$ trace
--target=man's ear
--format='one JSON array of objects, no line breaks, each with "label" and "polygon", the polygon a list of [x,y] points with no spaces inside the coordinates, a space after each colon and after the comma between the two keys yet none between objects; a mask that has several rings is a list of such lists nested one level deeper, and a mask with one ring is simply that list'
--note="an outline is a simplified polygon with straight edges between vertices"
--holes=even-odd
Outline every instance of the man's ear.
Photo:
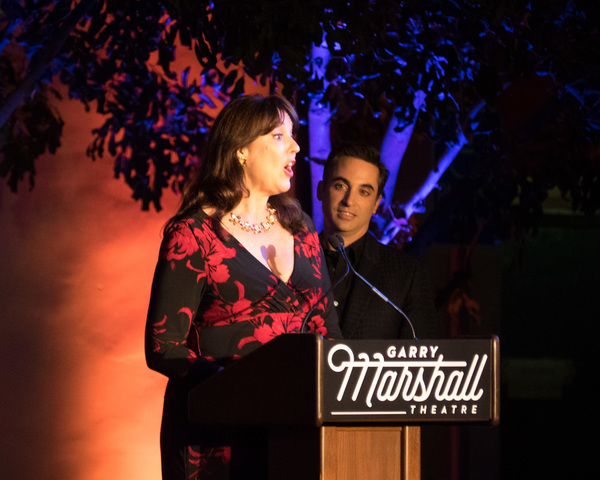
[{"label": "man's ear", "polygon": [[317,187],[317,198],[319,201],[323,201],[323,190],[324,188],[323,181],[319,181]]}]

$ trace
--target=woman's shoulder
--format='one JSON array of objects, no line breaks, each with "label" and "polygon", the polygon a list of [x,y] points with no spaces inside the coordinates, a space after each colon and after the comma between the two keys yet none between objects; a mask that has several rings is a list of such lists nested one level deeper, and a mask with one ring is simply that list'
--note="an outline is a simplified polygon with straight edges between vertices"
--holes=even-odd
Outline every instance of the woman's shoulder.
[{"label": "woman's shoulder", "polygon": [[198,210],[198,211],[172,217],[167,224],[164,231],[165,236],[180,235],[188,236],[189,235],[193,235],[195,230],[199,228],[203,230],[207,228],[211,229],[210,216],[202,210]]},{"label": "woman's shoulder", "polygon": [[302,226],[297,233],[294,234],[295,238],[302,243],[314,243],[315,237],[318,241],[318,234],[315,227],[314,223],[312,219],[306,212],[302,211],[301,214],[302,222]]},{"label": "woman's shoulder", "polygon": [[315,233],[316,231],[316,227],[315,227],[313,219],[311,218],[309,214],[302,210],[302,212],[301,210],[303,220],[306,225],[306,226],[308,233]]},{"label": "woman's shoulder", "polygon": [[161,256],[168,259],[177,259],[181,260],[188,257],[211,249],[211,247],[218,238],[213,229],[211,219],[205,212],[200,211],[192,214],[186,214],[172,218],[166,226],[164,230],[163,239],[161,246]]}]

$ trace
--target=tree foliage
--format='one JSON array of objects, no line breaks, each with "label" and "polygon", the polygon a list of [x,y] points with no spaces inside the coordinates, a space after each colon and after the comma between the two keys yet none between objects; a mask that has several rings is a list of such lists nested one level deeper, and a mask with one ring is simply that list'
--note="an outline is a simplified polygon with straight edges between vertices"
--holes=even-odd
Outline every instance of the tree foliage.
[{"label": "tree foliage", "polygon": [[[105,119],[87,153],[93,158],[109,153],[115,160],[115,176],[125,180],[144,209],[159,208],[162,192],[168,188],[179,190],[187,169],[200,155],[217,106],[246,91],[254,80],[291,98],[305,120],[309,100],[317,98],[332,109],[331,135],[333,144],[348,138],[361,138],[380,145],[393,114],[400,130],[416,119],[416,132],[434,145],[433,170],[441,153],[464,135],[470,142],[440,181],[441,190],[432,196],[431,226],[443,224],[447,238],[465,243],[486,235],[493,240],[536,227],[546,194],[555,185],[572,201],[574,210],[594,214],[598,208],[599,52],[589,46],[599,43],[595,0],[508,1],[418,0],[308,0],[304,2],[244,0],[170,0],[162,3],[137,0],[2,0],[0,15],[0,95],[5,121],[1,123],[0,171],[14,191],[26,175],[33,183],[35,159],[46,150],[54,152],[60,144],[62,121],[50,102],[52,78],[67,84],[69,95],[101,113]],[[189,69],[178,70],[174,67],[176,48],[191,48],[202,68],[201,76],[192,76]],[[332,55],[323,76],[311,58],[312,47],[325,42]],[[518,97],[518,104],[508,105],[512,93],[527,84],[539,103],[531,106],[528,95]],[[8,106],[18,88],[27,92],[16,108]]]}]

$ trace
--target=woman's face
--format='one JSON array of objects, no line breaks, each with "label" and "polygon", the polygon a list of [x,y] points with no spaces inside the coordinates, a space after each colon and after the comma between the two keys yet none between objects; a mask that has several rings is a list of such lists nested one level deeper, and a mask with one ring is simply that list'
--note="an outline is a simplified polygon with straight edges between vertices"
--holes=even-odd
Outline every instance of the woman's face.
[{"label": "woman's face", "polygon": [[269,196],[287,192],[290,188],[293,175],[293,167],[296,161],[295,157],[300,149],[293,137],[293,124],[288,114],[284,114],[284,122],[270,132],[257,138],[246,147],[239,150],[238,154],[247,160],[244,168],[246,185],[251,195],[255,194]]}]

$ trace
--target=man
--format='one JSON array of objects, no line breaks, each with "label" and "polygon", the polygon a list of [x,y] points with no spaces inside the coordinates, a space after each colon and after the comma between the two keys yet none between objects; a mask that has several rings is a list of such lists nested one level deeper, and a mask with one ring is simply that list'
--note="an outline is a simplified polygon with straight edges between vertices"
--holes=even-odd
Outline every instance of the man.
[{"label": "man", "polygon": [[[342,236],[350,260],[357,271],[405,313],[412,323],[418,338],[436,338],[436,317],[430,284],[418,261],[399,249],[379,243],[368,230],[371,217],[376,211],[382,199],[383,191],[389,172],[381,161],[377,150],[366,145],[346,144],[330,153],[324,168],[323,179],[318,185],[317,197],[322,203],[324,225],[320,238],[325,251],[332,284],[336,283],[346,270],[345,262],[327,241],[334,233]],[[403,316],[371,290],[369,286],[350,272],[334,290],[334,296],[344,339],[411,339],[412,332],[408,323]]]}]

